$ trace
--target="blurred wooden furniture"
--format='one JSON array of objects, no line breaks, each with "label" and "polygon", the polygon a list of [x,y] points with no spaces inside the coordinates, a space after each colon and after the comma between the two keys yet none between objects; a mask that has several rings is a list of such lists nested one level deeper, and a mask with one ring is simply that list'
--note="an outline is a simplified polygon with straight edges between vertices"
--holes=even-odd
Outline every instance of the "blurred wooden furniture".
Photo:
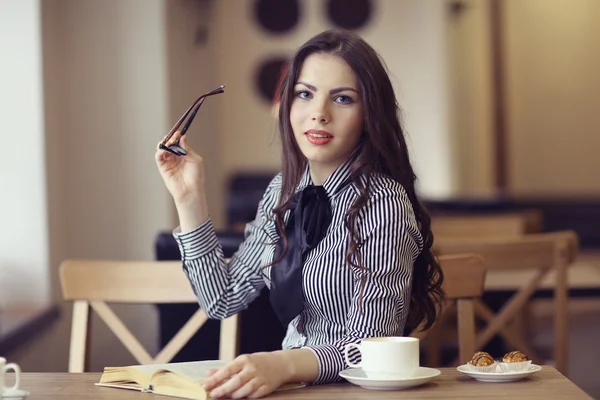
[{"label": "blurred wooden furniture", "polygon": [[[584,298],[593,297],[597,298],[600,297],[600,252],[580,249],[577,257],[568,269],[568,275],[569,291],[573,297]],[[520,287],[524,281],[531,279],[536,271],[527,270],[506,272],[507,271],[494,270],[487,273],[485,287],[486,291],[490,291],[505,292],[514,291]],[[556,272],[552,270],[543,278],[538,287],[542,298],[551,296],[555,286],[556,276]]]},{"label": "blurred wooden furniture", "polygon": [[451,214],[434,214],[431,218],[431,227],[434,237],[477,237],[510,236],[541,232],[543,217],[540,211],[534,210],[524,210],[522,211],[517,211],[497,213]]},{"label": "blurred wooden furniture", "polygon": [[[439,257],[439,262],[444,274],[443,288],[446,293],[446,302],[439,313],[443,315],[455,305],[457,310],[459,361],[464,364],[471,358],[475,351],[476,345],[476,336],[474,306],[476,299],[480,298],[483,292],[486,270],[483,259],[477,255],[465,254]],[[418,327],[410,336],[422,339],[431,332],[435,332],[437,328],[437,322],[427,331],[421,331]],[[429,359],[439,359],[439,346],[435,343],[427,348]],[[431,335],[432,340],[437,340],[437,335]],[[438,322],[442,319],[440,315]]]},{"label": "blurred wooden furniture", "polygon": [[[325,399],[332,400],[395,400],[399,398],[422,399],[485,399],[489,400],[500,399],[539,399],[568,400],[591,399],[591,397],[551,366],[543,366],[541,371],[530,378],[516,382],[496,383],[481,383],[463,375],[454,368],[441,368],[441,374],[430,383],[421,387],[399,391],[366,390],[350,383],[341,383],[322,385],[311,385],[301,388],[275,392],[266,397],[270,400],[284,399],[289,400]],[[163,399],[159,396],[142,394],[136,391],[103,387],[93,385],[100,380],[101,373],[70,374],[66,373],[31,373],[27,372],[21,375],[21,388],[31,393],[28,399],[59,400],[110,400],[117,399],[122,400]]]},{"label": "blurred wooden furniture", "polygon": [[[432,214],[431,228],[435,238],[467,238],[500,237],[520,236],[531,233],[538,233],[542,230],[543,216],[539,210],[533,209],[524,210],[476,212],[469,213],[457,211]],[[441,355],[439,347],[441,343],[441,336],[445,337],[456,327],[448,326],[448,330],[442,331],[446,325],[446,321],[451,321],[454,315],[455,309],[448,309],[438,327],[430,333],[428,340],[433,343],[428,347],[427,358],[430,366],[441,366]],[[519,311],[513,323],[513,329],[525,340],[528,329],[530,312],[529,308],[524,306]]]},{"label": "blurred wooden furniture", "polygon": [[[196,297],[186,276],[181,267],[181,262],[88,260],[66,260],[61,264],[59,272],[62,289],[63,299],[74,301],[70,345],[69,372],[83,372],[85,368],[86,348],[89,343],[89,307],[94,310],[131,353],[140,364],[168,363],[208,318],[203,310],[199,309],[160,352],[153,358],[114,312],[106,303],[197,303]],[[221,322],[219,359],[232,360],[238,353],[238,316],[235,315]]]},{"label": "blurred wooden furniture", "polygon": [[535,361],[539,362],[539,358],[533,350],[509,325],[521,309],[525,306],[544,278],[551,271],[555,272],[554,292],[553,296],[556,307],[554,319],[554,344],[553,352],[557,370],[566,374],[567,364],[568,321],[568,267],[577,258],[578,246],[577,235],[571,231],[556,232],[503,238],[494,237],[488,238],[436,238],[434,245],[434,252],[439,255],[474,253],[481,255],[485,261],[489,276],[494,270],[509,272],[527,270],[535,272],[529,280],[522,282],[521,286],[500,311],[496,314],[479,300],[475,301],[475,314],[488,322],[486,328],[477,335],[476,350],[485,346],[494,335],[500,334],[504,340],[516,349],[526,352]]}]

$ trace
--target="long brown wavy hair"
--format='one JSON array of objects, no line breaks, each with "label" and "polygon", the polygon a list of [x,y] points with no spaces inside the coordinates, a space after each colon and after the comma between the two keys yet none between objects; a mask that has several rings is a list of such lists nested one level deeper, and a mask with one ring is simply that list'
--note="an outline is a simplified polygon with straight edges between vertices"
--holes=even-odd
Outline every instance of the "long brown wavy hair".
[{"label": "long brown wavy hair", "polygon": [[279,129],[282,146],[282,188],[278,203],[273,210],[278,231],[283,237],[284,255],[288,248],[284,233],[284,216],[305,170],[307,162],[295,139],[290,120],[290,111],[294,96],[294,88],[304,61],[310,54],[321,53],[338,56],[350,66],[356,75],[365,115],[364,131],[359,144],[351,156],[353,161],[350,167],[352,183],[358,188],[359,194],[345,216],[349,244],[346,259],[348,264],[362,271],[361,293],[364,289],[366,268],[360,264],[360,239],[356,225],[359,212],[368,200],[370,192],[370,179],[360,180],[361,176],[369,177],[375,174],[381,174],[392,178],[403,186],[409,198],[423,238],[424,246],[414,265],[411,296],[405,333],[421,325],[424,330],[429,328],[437,318],[438,308],[444,298],[442,287],[443,273],[431,250],[433,235],[430,228],[430,217],[416,195],[415,188],[416,176],[410,163],[408,150],[400,120],[400,111],[392,85],[383,62],[375,50],[359,36],[351,32],[342,30],[329,30],[315,36],[298,49],[288,66],[280,85]]}]

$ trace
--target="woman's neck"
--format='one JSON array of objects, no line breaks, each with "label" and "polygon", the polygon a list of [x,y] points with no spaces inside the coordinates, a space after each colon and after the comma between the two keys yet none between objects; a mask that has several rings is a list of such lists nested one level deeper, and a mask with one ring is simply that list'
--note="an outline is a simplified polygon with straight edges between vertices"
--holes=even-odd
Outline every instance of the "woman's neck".
[{"label": "woman's neck", "polygon": [[338,163],[324,163],[318,162],[308,161],[310,177],[314,185],[321,186],[345,160],[343,160]]}]

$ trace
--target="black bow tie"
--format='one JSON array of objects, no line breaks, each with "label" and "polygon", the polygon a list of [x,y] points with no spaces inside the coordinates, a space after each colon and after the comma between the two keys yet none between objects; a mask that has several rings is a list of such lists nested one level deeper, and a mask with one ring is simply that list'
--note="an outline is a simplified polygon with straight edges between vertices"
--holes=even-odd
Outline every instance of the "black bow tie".
[{"label": "black bow tie", "polygon": [[[271,267],[271,282],[270,299],[273,309],[285,328],[304,309],[304,298],[302,286],[302,272],[306,254],[317,246],[325,235],[332,219],[332,213],[327,193],[322,186],[309,185],[295,194],[290,205],[291,212],[285,230],[288,247],[285,257]],[[280,237],[275,250],[275,260],[280,259],[283,249],[283,239]]]}]

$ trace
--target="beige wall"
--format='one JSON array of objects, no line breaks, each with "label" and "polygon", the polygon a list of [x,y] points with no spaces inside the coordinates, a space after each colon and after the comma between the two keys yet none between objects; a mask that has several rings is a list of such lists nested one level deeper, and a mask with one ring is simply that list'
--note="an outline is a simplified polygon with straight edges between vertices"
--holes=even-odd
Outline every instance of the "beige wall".
[{"label": "beige wall", "polygon": [[[168,102],[169,128],[175,123],[198,96],[218,86],[222,82],[217,78],[216,50],[217,46],[215,29],[218,23],[215,19],[215,11],[212,2],[206,1],[170,0],[165,3],[167,16],[167,57],[165,61],[168,66]],[[217,116],[222,96],[231,96],[228,85],[226,94],[210,98],[205,101],[188,132],[188,143],[204,158],[206,171],[206,184],[210,213],[216,227],[223,227],[225,208],[223,202],[226,184],[220,147],[220,128]],[[200,41],[203,36],[207,41]]]},{"label": "beige wall", "polygon": [[600,25],[597,20],[600,15],[600,2],[596,0],[508,0],[501,2],[504,6],[506,40],[506,85],[509,141],[510,189],[517,194],[600,195],[600,181],[597,176],[600,166],[600,72]]},{"label": "beige wall", "polygon": [[26,305],[43,305],[49,301],[50,291],[48,280],[49,254],[47,217],[44,137],[43,84],[41,63],[42,57],[42,45],[40,35],[40,6],[38,0],[26,0],[21,2],[0,1],[0,48],[2,52],[2,61],[0,67],[0,120],[2,124],[2,141],[5,147],[0,162],[0,216],[0,309],[10,304]]}]

